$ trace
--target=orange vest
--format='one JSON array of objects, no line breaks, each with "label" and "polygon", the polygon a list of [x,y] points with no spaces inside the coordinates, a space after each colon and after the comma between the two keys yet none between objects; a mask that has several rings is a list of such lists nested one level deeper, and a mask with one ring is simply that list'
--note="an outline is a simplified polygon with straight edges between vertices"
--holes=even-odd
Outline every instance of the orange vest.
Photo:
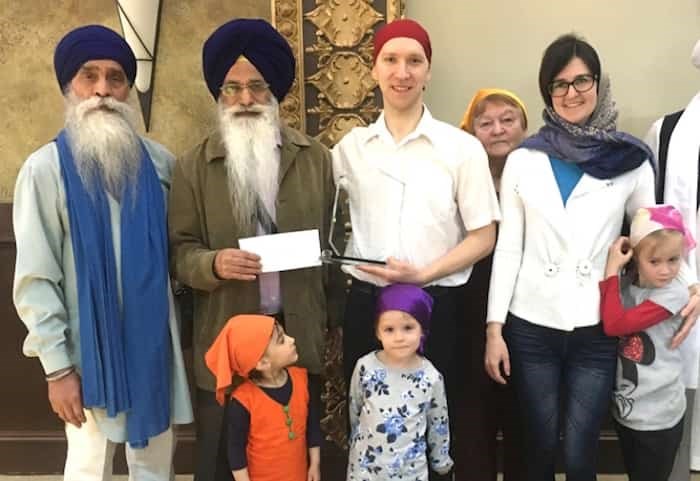
[{"label": "orange vest", "polygon": [[286,423],[287,417],[281,405],[270,397],[259,387],[248,380],[234,390],[232,397],[239,401],[250,413],[250,426],[246,452],[250,481],[306,481],[308,468],[306,430],[309,400],[307,370],[296,366],[287,368],[292,383],[292,391],[289,403],[289,414],[292,420],[291,428],[294,434],[294,439],[289,439],[289,429]]}]

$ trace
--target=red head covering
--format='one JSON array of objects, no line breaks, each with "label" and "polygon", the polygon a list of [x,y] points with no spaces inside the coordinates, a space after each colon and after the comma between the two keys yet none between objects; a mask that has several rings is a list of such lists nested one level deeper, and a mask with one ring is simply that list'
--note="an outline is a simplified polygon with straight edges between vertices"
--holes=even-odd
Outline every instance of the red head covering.
[{"label": "red head covering", "polygon": [[418,22],[408,19],[399,19],[385,25],[375,33],[374,41],[373,62],[376,63],[377,56],[386,42],[394,38],[401,37],[411,38],[417,41],[422,46],[428,61],[430,64],[432,54],[431,45],[428,33]]},{"label": "red head covering", "polygon": [[238,315],[231,318],[223,328],[208,351],[205,356],[205,363],[216,379],[216,399],[223,406],[225,390],[231,385],[234,374],[245,377],[252,371],[264,354],[272,335],[275,322],[274,318],[262,315]]}]

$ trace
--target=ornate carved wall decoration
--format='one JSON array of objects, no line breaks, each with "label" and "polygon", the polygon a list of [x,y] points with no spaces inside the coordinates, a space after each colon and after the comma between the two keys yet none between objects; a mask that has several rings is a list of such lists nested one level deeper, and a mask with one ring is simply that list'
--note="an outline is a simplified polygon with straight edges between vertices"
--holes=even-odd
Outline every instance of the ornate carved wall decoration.
[{"label": "ornate carved wall decoration", "polygon": [[[272,22],[289,42],[297,59],[296,81],[281,106],[281,117],[291,126],[314,136],[329,147],[335,144],[353,127],[367,125],[376,119],[381,109],[381,100],[371,74],[374,31],[384,23],[400,17],[405,6],[402,0],[272,0]],[[322,397],[325,409],[322,424],[326,437],[343,448],[347,443],[346,410],[346,390],[343,378],[342,359],[342,339],[338,330],[329,333],[327,340],[326,359],[323,376],[325,380]]]},{"label": "ornate carved wall decoration", "polygon": [[280,32],[287,38],[297,57],[297,79],[281,106],[282,116],[288,124],[312,135],[328,146],[335,144],[352,127],[370,124],[378,115],[381,109],[381,101],[376,92],[376,85],[371,76],[372,58],[372,37],[375,30],[382,24],[400,17],[404,7],[403,0],[272,0],[272,20]]},{"label": "ornate carved wall decoration", "polygon": [[289,41],[296,58],[296,65],[295,80],[287,95],[280,106],[280,113],[283,119],[292,127],[302,131],[306,131],[304,110],[305,100],[304,90],[303,39],[301,31],[302,19],[301,14],[302,0],[272,0],[272,22],[283,36]]}]

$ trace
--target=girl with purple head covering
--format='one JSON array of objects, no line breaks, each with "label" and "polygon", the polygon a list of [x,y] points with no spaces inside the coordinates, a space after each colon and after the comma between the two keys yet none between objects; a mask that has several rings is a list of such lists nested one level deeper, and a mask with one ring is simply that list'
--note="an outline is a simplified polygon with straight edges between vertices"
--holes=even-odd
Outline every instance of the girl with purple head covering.
[{"label": "girl with purple head covering", "polygon": [[448,412],[443,378],[431,362],[421,355],[428,333],[434,299],[420,287],[407,284],[394,284],[382,288],[378,296],[375,335],[383,347],[360,358],[355,366],[350,386],[349,411],[351,430],[347,480],[380,480],[398,478],[408,481],[427,480],[429,469],[440,475],[447,475],[452,468],[453,462],[449,455],[450,438]]}]

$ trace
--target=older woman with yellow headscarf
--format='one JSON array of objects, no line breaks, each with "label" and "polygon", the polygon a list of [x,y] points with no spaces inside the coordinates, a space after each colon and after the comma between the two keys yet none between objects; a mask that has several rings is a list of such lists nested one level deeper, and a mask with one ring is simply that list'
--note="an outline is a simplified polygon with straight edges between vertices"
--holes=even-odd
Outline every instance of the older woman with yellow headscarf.
[{"label": "older woman with yellow headscarf", "polygon": [[[463,448],[456,458],[456,480],[495,481],[497,476],[497,432],[502,431],[504,448],[503,465],[504,481],[520,481],[526,473],[522,442],[522,433],[511,387],[498,385],[487,374],[484,368],[486,303],[492,260],[490,256],[475,264],[466,290],[467,300],[465,309],[467,313],[461,334],[465,345],[469,346],[466,362],[470,383],[463,393],[463,414],[458,417],[457,436],[461,438]],[[507,90],[494,88],[485,88],[477,91],[469,103],[459,127],[478,138],[488,154],[490,170],[497,190],[500,184],[500,179],[508,154],[519,146],[525,137],[527,126],[527,113],[523,102],[513,93]]]},{"label": "older woman with yellow headscarf", "polygon": [[482,143],[488,155],[490,167],[495,185],[498,191],[501,176],[507,155],[516,148],[524,140],[527,128],[527,113],[524,103],[513,93],[505,89],[491,88],[485,88],[477,91],[469,103],[461,123],[460,128],[476,136]]}]

